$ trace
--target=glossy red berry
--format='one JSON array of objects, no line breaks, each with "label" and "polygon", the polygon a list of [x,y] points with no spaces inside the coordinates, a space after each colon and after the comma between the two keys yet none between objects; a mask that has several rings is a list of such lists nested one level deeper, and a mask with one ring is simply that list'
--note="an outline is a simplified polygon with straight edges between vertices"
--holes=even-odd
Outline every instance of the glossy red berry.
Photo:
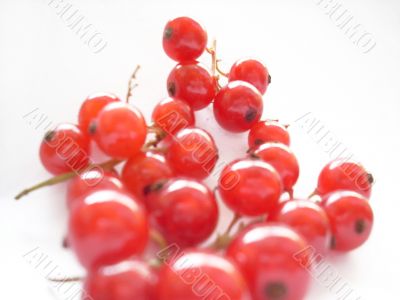
[{"label": "glossy red berry", "polygon": [[82,129],[84,133],[88,133],[89,127],[92,122],[96,119],[100,111],[108,104],[114,102],[121,101],[118,97],[112,94],[106,93],[100,93],[94,94],[89,96],[82,104],[79,113],[79,124]]},{"label": "glossy red berry", "polygon": [[281,203],[275,212],[268,216],[267,220],[270,221],[285,224],[297,232],[303,237],[304,237],[307,243],[315,249],[316,253],[322,254],[326,253],[329,248],[331,239],[330,222],[326,213],[318,204],[308,200],[291,200]]},{"label": "glossy red berry", "polygon": [[213,170],[218,159],[218,150],[214,141],[210,134],[208,134],[205,130],[198,128],[187,128],[178,132],[175,137],[171,142],[171,143],[166,154],[167,161],[173,170],[178,175],[185,176],[197,179],[203,179],[209,176],[212,171]]},{"label": "glossy red berry", "polygon": [[267,69],[264,64],[257,60],[253,59],[241,59],[234,63],[229,73],[229,81],[233,81],[240,80],[247,82],[251,84],[258,89],[261,94],[265,93],[270,82],[271,82],[271,78]]},{"label": "glossy red berry", "polygon": [[300,262],[294,258],[295,254],[303,251],[308,246],[303,238],[290,228],[282,225],[272,224],[259,224],[246,229],[237,236],[228,248],[227,255],[232,258],[238,264],[239,268],[246,279],[251,292],[253,300],[299,300],[303,299],[307,291],[310,278],[308,270],[302,266],[309,264],[310,257],[305,253],[302,257],[302,261]]},{"label": "glossy red berry", "polygon": [[164,28],[163,37],[163,47],[166,54],[172,59],[179,62],[189,61],[198,58],[205,50],[207,42],[207,34],[206,32],[199,23],[192,19],[187,17],[179,17],[168,22]]},{"label": "glossy red berry", "polygon": [[174,98],[178,98],[189,104],[193,110],[199,110],[209,105],[215,96],[215,81],[209,71],[199,63],[195,61],[192,62],[182,63],[175,66],[175,67],[170,73],[167,80],[167,88],[169,96]]},{"label": "glossy red berry", "polygon": [[285,190],[291,194],[293,190],[293,187],[297,181],[299,176],[299,165],[296,157],[289,147],[285,145],[277,143],[266,143],[258,147],[251,155],[257,157],[270,164],[278,172],[280,176]]},{"label": "glossy red berry", "polygon": [[117,263],[134,255],[142,253],[148,243],[149,227],[146,214],[143,208],[128,194],[114,190],[100,190],[86,196],[81,205],[75,207],[71,212],[69,222],[68,240],[82,265],[88,269],[92,269],[111,264]]},{"label": "glossy red berry", "polygon": [[331,162],[324,167],[321,172],[318,179],[318,185],[316,191],[317,194],[321,195],[325,195],[331,192],[339,190],[350,190],[361,194],[368,198],[370,197],[372,184],[373,184],[373,177],[359,163],[338,159]]},{"label": "glossy red berry", "polygon": [[216,120],[221,127],[228,131],[235,132],[243,132],[248,130],[256,123],[260,120],[263,110],[263,101],[262,96],[258,90],[248,83],[243,81],[234,81],[229,83],[218,92],[215,98],[213,106],[214,114]]},{"label": "glossy red berry", "polygon": [[250,216],[256,216],[265,214],[272,211],[278,204],[282,191],[282,184],[279,175],[271,165],[260,160],[243,159],[234,161],[227,165],[221,173],[218,185],[218,190],[224,202],[233,210],[237,213]]},{"label": "glossy red berry", "polygon": [[89,163],[90,138],[77,126],[69,123],[64,123],[59,125],[54,129],[46,133],[40,146],[40,158],[42,163],[46,170],[55,175],[73,171],[77,172],[87,167]]},{"label": "glossy red berry", "polygon": [[218,207],[213,193],[204,184],[188,179],[174,179],[162,185],[158,186],[158,188],[152,191],[149,200],[149,204],[152,218],[160,231],[170,243],[176,243],[182,247],[194,246],[206,240],[213,232],[216,226],[218,219]]},{"label": "glossy red berry", "polygon": [[153,152],[147,152],[145,153],[141,152],[134,156],[127,161],[122,171],[122,180],[127,189],[137,197],[145,202],[146,195],[148,194],[151,189],[153,184],[162,180],[166,180],[170,178],[174,175],[169,165],[167,164],[164,156]]},{"label": "glossy red berry", "polygon": [[333,235],[331,245],[331,249],[338,251],[350,251],[356,249],[366,242],[371,233],[373,222],[373,212],[366,197],[352,191],[337,191],[324,197],[322,204],[329,218]]},{"label": "glossy red berry", "polygon": [[93,192],[100,189],[109,189],[124,190],[124,187],[122,183],[118,178],[116,173],[98,168],[93,169],[89,170],[82,173],[70,180],[67,186],[66,201],[67,199],[67,206],[69,210],[73,209],[77,205],[83,202],[84,197]]},{"label": "glossy red berry", "polygon": [[239,300],[249,300],[249,297],[246,283],[243,277],[234,264],[229,260],[211,252],[193,250],[182,254],[165,265],[160,269],[159,282],[157,286],[158,300],[169,300],[173,299],[180,300],[222,299]]},{"label": "glossy red berry", "polygon": [[155,125],[162,129],[168,134],[174,134],[180,130],[189,127],[194,126],[195,122],[195,118],[194,113],[190,106],[185,102],[181,100],[173,98],[166,98],[159,102],[155,107],[152,114],[152,118]]},{"label": "glossy red berry", "polygon": [[254,149],[260,145],[269,142],[275,142],[284,144],[290,147],[290,138],[289,133],[284,125],[272,120],[268,120],[266,121],[260,121],[252,126],[249,132],[248,139],[248,144],[250,149]]},{"label": "glossy red berry", "polygon": [[140,111],[127,103],[119,102],[107,104],[99,114],[97,119],[90,127],[91,134],[93,134],[96,142],[101,150],[106,154],[112,157],[119,158],[128,158],[138,153],[145,142],[147,130],[145,121]]},{"label": "glossy red berry", "polygon": [[94,270],[90,270],[85,280],[82,299],[85,300],[131,300],[135,299],[140,300],[154,300],[153,296],[156,283],[156,277],[153,270],[152,270],[143,262],[136,260],[131,260],[118,263],[119,264],[102,267]]}]

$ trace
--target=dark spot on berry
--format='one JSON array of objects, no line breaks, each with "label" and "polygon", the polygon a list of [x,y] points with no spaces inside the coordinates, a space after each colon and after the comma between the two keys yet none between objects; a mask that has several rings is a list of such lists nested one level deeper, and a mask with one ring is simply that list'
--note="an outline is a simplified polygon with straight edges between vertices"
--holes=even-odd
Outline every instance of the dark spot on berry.
[{"label": "dark spot on berry", "polygon": [[271,77],[272,76],[268,75],[268,83],[271,83]]},{"label": "dark spot on berry", "polygon": [[330,242],[330,247],[331,249],[335,249],[336,247],[336,239],[333,235]]},{"label": "dark spot on berry", "polygon": [[245,116],[245,120],[248,122],[252,122],[255,118],[257,115],[257,110],[253,108],[249,108],[246,113]]},{"label": "dark spot on berry", "polygon": [[90,135],[94,135],[97,129],[97,125],[96,121],[92,121],[89,126],[88,129],[88,131]]},{"label": "dark spot on berry", "polygon": [[169,27],[164,30],[164,36],[163,34],[164,39],[170,39],[172,36],[173,31],[172,28]]},{"label": "dark spot on berry", "polygon": [[371,184],[373,184],[375,181],[373,175],[370,173],[367,174],[368,178],[368,182]]},{"label": "dark spot on berry", "polygon": [[355,222],[355,227],[354,227],[357,234],[361,234],[365,231],[366,227],[366,224],[364,220],[362,219],[360,219]]},{"label": "dark spot on berry", "polygon": [[47,142],[51,142],[53,139],[55,135],[55,131],[51,130],[53,131],[49,131],[45,134],[44,139]]},{"label": "dark spot on berry", "polygon": [[167,181],[165,180],[160,180],[152,184],[148,185],[143,188],[143,194],[146,196],[153,192],[157,192],[161,190],[164,186]]},{"label": "dark spot on berry", "polygon": [[169,82],[167,88],[169,96],[174,97],[176,92],[176,90],[175,83],[173,82]]},{"label": "dark spot on berry", "polygon": [[256,139],[254,142],[256,146],[257,144],[257,146],[263,144],[264,142],[264,141],[260,139]]},{"label": "dark spot on berry", "polygon": [[279,282],[272,282],[267,285],[265,291],[267,298],[273,300],[278,300],[283,299],[285,298],[287,294],[287,290],[285,285],[283,283]]}]

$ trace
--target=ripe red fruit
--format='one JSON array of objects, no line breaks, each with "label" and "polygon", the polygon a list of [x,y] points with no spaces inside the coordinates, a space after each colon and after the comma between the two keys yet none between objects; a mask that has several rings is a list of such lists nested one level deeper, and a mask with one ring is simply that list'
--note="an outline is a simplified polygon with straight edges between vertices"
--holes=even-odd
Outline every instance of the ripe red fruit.
[{"label": "ripe red fruit", "polygon": [[153,184],[161,180],[166,180],[172,177],[173,173],[170,167],[166,162],[165,158],[163,155],[151,152],[147,152],[145,153],[141,152],[127,161],[122,171],[122,180],[127,189],[135,195],[138,199],[145,200],[146,196],[149,192]]},{"label": "ripe red fruit", "polygon": [[277,205],[282,192],[282,184],[279,175],[271,165],[260,160],[241,159],[233,161],[224,168],[221,174],[218,185],[218,190],[224,202],[233,210],[237,213],[250,216],[258,216],[272,211]]},{"label": "ripe red fruit", "polygon": [[258,147],[251,155],[257,157],[270,164],[279,174],[281,178],[284,188],[284,190],[292,194],[293,191],[293,187],[297,181],[299,176],[299,165],[297,160],[294,154],[289,147],[285,145],[277,143],[266,143]]},{"label": "ripe red fruit", "polygon": [[370,197],[372,184],[373,184],[373,178],[359,163],[338,159],[331,162],[324,167],[319,175],[317,188],[315,192],[322,196],[334,191],[343,190],[350,190],[361,194],[368,198]]},{"label": "ripe red fruit", "polygon": [[257,60],[253,59],[241,59],[234,63],[229,73],[229,81],[241,80],[247,82],[251,84],[258,89],[261,94],[265,93],[268,86],[271,81],[271,78],[267,69],[264,64]]},{"label": "ripe red fruit", "polygon": [[82,129],[84,133],[88,133],[89,127],[92,122],[96,119],[100,111],[109,103],[114,102],[121,101],[118,97],[112,94],[106,93],[100,93],[94,94],[89,96],[82,104],[80,109],[78,118],[79,120],[79,125]]},{"label": "ripe red fruit", "polygon": [[112,157],[119,158],[128,158],[139,152],[145,141],[147,132],[146,123],[140,111],[134,107],[126,103],[120,102],[116,102],[107,104],[99,114],[97,120],[91,124],[90,129],[91,134],[93,134],[96,142],[101,150],[106,154]]},{"label": "ripe red fruit", "polygon": [[66,172],[75,171],[77,172],[84,169],[89,163],[90,138],[77,126],[67,123],[62,123],[52,130],[46,133],[41,143],[39,153],[41,161],[46,170],[55,175],[58,175]]},{"label": "ripe red fruit", "polygon": [[367,199],[363,196],[352,191],[338,191],[325,196],[323,199],[322,205],[329,217],[333,236],[331,244],[331,249],[339,251],[350,251],[356,249],[366,242],[371,232],[373,223],[373,213]]},{"label": "ripe red fruit", "polygon": [[207,42],[207,33],[201,26],[201,25],[192,19],[187,17],[179,17],[168,22],[164,28],[163,37],[163,47],[166,54],[172,59],[179,62],[193,60],[200,56],[205,50]]},{"label": "ripe red fruit", "polygon": [[152,300],[157,279],[153,271],[143,262],[135,260],[121,262],[115,265],[107,266],[97,269],[89,271],[85,280],[82,299],[85,300],[131,300],[135,299],[146,300]]},{"label": "ripe red fruit", "polygon": [[199,182],[187,179],[173,179],[166,183],[157,186],[157,189],[153,190],[149,196],[149,204],[152,217],[160,231],[170,243],[176,243],[182,247],[194,246],[202,242],[210,236],[215,229],[218,219],[218,207],[214,195],[207,186]]},{"label": "ripe red fruit", "polygon": [[174,139],[172,139],[166,155],[167,161],[173,170],[178,175],[185,176],[197,179],[204,179],[212,172],[218,159],[218,150],[211,135],[204,130],[199,128],[186,128],[177,133]]},{"label": "ripe red fruit", "polygon": [[248,144],[250,149],[254,149],[260,145],[264,143],[271,142],[275,142],[284,144],[290,147],[290,137],[286,127],[275,121],[269,120],[265,121],[261,121],[257,123],[252,126],[249,132],[248,139]]},{"label": "ripe red fruit", "polygon": [[68,240],[82,265],[88,269],[94,269],[103,266],[116,263],[133,256],[142,253],[148,243],[149,227],[147,217],[143,208],[128,194],[114,190],[100,190],[86,196],[81,205],[75,207],[71,212],[69,222]]},{"label": "ripe red fruit", "polygon": [[167,80],[167,88],[169,96],[183,100],[191,106],[193,110],[199,110],[209,105],[215,96],[215,80],[207,69],[199,63],[193,60],[192,62],[182,63],[175,66],[170,73]]},{"label": "ripe red fruit", "polygon": [[70,180],[67,186],[66,201],[67,199],[67,206],[70,211],[75,205],[79,205],[83,200],[86,195],[100,189],[109,189],[124,190],[124,187],[121,181],[118,179],[117,174],[111,171],[107,171],[97,168],[92,169],[82,173]]},{"label": "ripe red fruit", "polygon": [[213,106],[215,118],[221,127],[228,131],[235,132],[243,132],[248,130],[260,120],[263,110],[263,101],[262,96],[258,90],[248,83],[243,81],[234,81],[229,83],[218,92],[215,98]]},{"label": "ripe red fruit", "polygon": [[247,282],[252,295],[252,300],[276,300],[280,299],[291,300],[299,300],[303,299],[306,293],[310,279],[310,275],[304,265],[309,265],[310,256],[306,253],[303,255],[301,263],[294,258],[295,254],[304,250],[307,246],[306,242],[298,234],[288,227],[280,225],[264,224],[260,224],[246,229],[236,237],[227,250],[227,255],[232,258],[238,265]]},{"label": "ripe red fruit", "polygon": [[152,119],[156,126],[162,129],[169,134],[174,134],[180,130],[184,128],[190,127],[194,125],[195,121],[195,117],[193,111],[189,105],[185,102],[181,100],[173,98],[166,98],[159,102],[155,107],[152,114]]},{"label": "ripe red fruit", "polygon": [[243,277],[234,264],[229,260],[211,252],[192,250],[181,255],[170,262],[166,262],[160,271],[159,280],[157,287],[158,300],[169,300],[173,299],[180,300],[220,299],[241,300],[248,300],[249,298],[246,283]]},{"label": "ripe red fruit", "polygon": [[267,219],[269,221],[281,223],[285,224],[297,232],[315,249],[317,253],[323,254],[327,252],[331,239],[330,222],[326,213],[318,204],[308,200],[290,200],[282,203]]}]

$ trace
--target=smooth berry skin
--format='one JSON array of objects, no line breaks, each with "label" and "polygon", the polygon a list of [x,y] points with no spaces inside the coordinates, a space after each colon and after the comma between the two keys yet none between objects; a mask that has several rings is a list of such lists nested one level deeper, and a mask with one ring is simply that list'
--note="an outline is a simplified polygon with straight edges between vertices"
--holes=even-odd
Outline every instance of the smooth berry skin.
[{"label": "smooth berry skin", "polygon": [[303,299],[307,291],[310,280],[310,276],[307,269],[302,266],[309,265],[309,256],[306,252],[302,257],[301,263],[294,258],[295,254],[303,251],[308,246],[303,238],[290,228],[283,225],[271,224],[259,224],[246,229],[237,236],[230,245],[227,250],[227,256],[231,258],[236,262],[247,281],[253,300],[299,300]]},{"label": "smooth berry skin", "polygon": [[173,98],[166,98],[159,102],[155,107],[152,114],[152,119],[155,125],[164,130],[167,134],[172,135],[177,133],[181,129],[194,126],[195,122],[195,118],[194,113],[191,107],[185,102],[181,100]]},{"label": "smooth berry skin", "polygon": [[260,120],[263,110],[263,101],[261,93],[253,86],[246,82],[242,81],[232,81],[218,92],[213,103],[213,109],[216,120],[221,127],[230,132],[244,132],[248,130]]},{"label": "smooth berry skin", "polygon": [[112,171],[107,171],[100,169],[96,168],[91,170],[86,171],[76,176],[68,182],[66,196],[67,206],[70,211],[77,205],[81,204],[85,196],[97,190],[104,189],[112,189],[124,191],[124,187],[121,181],[118,179],[117,174]]},{"label": "smooth berry skin", "polygon": [[164,156],[153,152],[141,152],[137,155],[136,155],[127,161],[123,168],[121,178],[126,188],[136,197],[146,203],[146,197],[152,187],[152,185],[159,181],[166,180],[172,178],[174,175]]},{"label": "smooth berry skin", "polygon": [[367,198],[362,195],[352,191],[337,191],[325,196],[322,201],[322,205],[327,214],[330,221],[333,238],[331,244],[331,249],[336,251],[347,252],[356,249],[365,243],[369,237],[372,229],[374,216]]},{"label": "smooth berry skin", "polygon": [[265,143],[272,142],[281,143],[285,145],[290,146],[290,136],[288,131],[284,126],[277,122],[270,120],[265,121],[260,121],[252,126],[249,132],[248,139],[248,144],[250,149],[254,149],[261,145]]},{"label": "smooth berry skin", "polygon": [[143,252],[148,242],[149,230],[149,226],[145,210],[140,206],[136,200],[126,193],[114,190],[100,190],[86,196],[81,205],[77,206],[71,211],[69,221],[68,241],[83,266],[87,269],[95,269],[99,267],[116,263]]},{"label": "smooth berry skin", "polygon": [[257,60],[253,59],[241,59],[234,63],[230,70],[228,80],[233,81],[239,80],[247,82],[251,84],[258,89],[261,94],[265,94],[266,91],[271,79],[268,71],[264,64]]},{"label": "smooth berry skin", "polygon": [[147,130],[145,121],[140,111],[127,103],[119,102],[107,104],[99,114],[96,122],[91,125],[91,132],[94,136],[96,143],[103,152],[108,155],[115,158],[124,159],[128,158],[138,153],[145,142]]},{"label": "smooth berry skin", "polygon": [[82,104],[80,108],[79,115],[78,114],[79,125],[82,129],[84,133],[89,133],[89,127],[92,122],[95,121],[100,111],[108,104],[114,102],[118,102],[121,100],[116,96],[109,93],[100,93],[94,94],[89,96]]},{"label": "smooth berry skin", "polygon": [[235,265],[228,259],[209,251],[199,250],[188,250],[182,255],[164,265],[160,271],[159,280],[157,287],[158,300],[190,300],[213,299],[250,300],[245,280]]},{"label": "smooth berry skin", "polygon": [[207,186],[197,181],[186,179],[173,179],[163,185],[158,191],[153,191],[150,197],[150,212],[154,222],[169,243],[176,243],[182,247],[187,247],[194,246],[206,240],[213,232],[217,224],[218,218],[218,207],[214,195]]},{"label": "smooth berry skin", "polygon": [[316,253],[324,254],[328,251],[331,239],[330,221],[325,211],[320,205],[308,200],[290,200],[284,202],[271,214],[267,218],[267,222],[274,222],[284,224],[291,228],[301,235],[305,239],[307,243],[315,249]]},{"label": "smooth berry skin", "polygon": [[106,266],[90,271],[85,279],[83,293],[84,293],[83,300],[130,300],[137,299],[144,300],[154,300],[153,294],[156,283],[156,277],[153,270],[148,267],[145,263],[138,260],[122,261],[115,265]]},{"label": "smooth berry skin", "polygon": [[175,137],[171,141],[166,156],[167,161],[173,170],[175,174],[201,180],[209,176],[214,168],[218,159],[218,150],[214,141],[210,134],[204,130],[199,128],[187,128],[178,132]]},{"label": "smooth berry skin", "polygon": [[271,212],[278,204],[282,191],[282,184],[278,173],[271,165],[260,160],[243,159],[234,161],[227,165],[222,172],[218,184],[218,190],[221,197],[227,206],[240,215],[253,216],[259,216]]},{"label": "smooth berry skin", "polygon": [[258,147],[251,155],[255,157],[259,158],[268,163],[278,172],[281,178],[285,191],[292,193],[293,187],[297,181],[299,176],[299,165],[296,157],[290,148],[285,145],[277,143],[266,143]]},{"label": "smooth berry skin", "polygon": [[175,66],[170,73],[167,80],[167,88],[169,96],[174,98],[178,98],[189,104],[193,110],[199,110],[208,106],[215,97],[215,81],[209,71],[201,64],[195,61],[184,63],[182,63]]},{"label": "smooth berry skin", "polygon": [[55,175],[59,175],[67,172],[84,170],[83,169],[89,165],[90,145],[90,139],[77,125],[66,123],[62,123],[52,130],[46,133],[41,143],[39,153],[42,164],[47,171]]},{"label": "smooth berry skin", "polygon": [[373,180],[372,175],[367,172],[360,163],[338,159],[330,162],[323,168],[319,175],[317,188],[315,192],[319,195],[322,196],[335,191],[342,190],[350,190],[361,194],[368,198],[370,197]]},{"label": "smooth berry skin", "polygon": [[207,42],[207,34],[206,32],[199,23],[192,19],[187,17],[179,17],[172,20],[167,23],[164,29],[163,36],[163,47],[166,54],[172,59],[178,62],[183,62],[193,60],[199,57],[205,50]]}]

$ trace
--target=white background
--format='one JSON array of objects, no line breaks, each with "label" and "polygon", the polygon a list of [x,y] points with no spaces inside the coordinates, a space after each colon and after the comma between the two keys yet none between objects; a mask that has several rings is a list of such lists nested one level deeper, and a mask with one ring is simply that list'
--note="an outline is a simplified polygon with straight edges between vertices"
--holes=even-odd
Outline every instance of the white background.
[{"label": "white background", "polygon": [[[163,53],[161,42],[162,29],[167,20],[180,15],[188,15],[200,21],[206,28],[210,37],[218,37],[218,57],[222,59],[225,70],[237,59],[248,56],[257,57],[266,63],[272,76],[272,82],[265,96],[264,117],[277,118],[289,124],[309,112],[325,126],[321,130],[339,141],[374,174],[376,180],[371,201],[375,214],[375,226],[370,240],[364,247],[349,254],[329,260],[335,267],[339,275],[354,291],[351,300],[358,294],[363,299],[398,299],[399,257],[399,220],[400,202],[398,190],[400,107],[400,1],[376,0],[342,1],[343,8],[376,40],[376,47],[366,54],[361,47],[354,44],[326,13],[325,9],[314,0],[292,1],[104,1],[67,1],[101,32],[108,45],[97,55],[75,34],[57,14],[57,10],[45,0],[14,1],[0,0],[0,152],[2,171],[0,182],[0,299],[66,299],[59,293],[51,292],[43,274],[55,265],[63,275],[81,275],[82,271],[71,254],[59,246],[65,232],[67,216],[64,204],[64,186],[51,187],[34,193],[17,203],[12,198],[20,189],[49,177],[38,160],[38,147],[43,134],[43,128],[34,129],[37,123],[22,116],[35,109],[55,123],[65,121],[76,122],[79,106],[86,96],[96,91],[109,91],[125,98],[127,80],[136,64],[140,63],[139,86],[134,92],[132,102],[142,109],[148,120],[153,106],[166,95],[165,80],[174,63]],[[319,171],[331,158],[322,141],[318,143],[314,132],[309,133],[295,124],[291,127],[292,147],[301,163],[301,176],[295,191],[297,198],[305,197],[314,189]],[[245,135],[229,135],[215,125],[210,107],[197,114],[198,125],[211,131],[218,143],[223,161],[242,156],[246,150]],[[52,260],[49,268],[37,267],[23,255],[37,247]],[[315,281],[307,299],[338,299],[337,294]],[[209,58],[205,54],[200,60],[209,65]],[[206,181],[214,187],[216,178]]]}]

